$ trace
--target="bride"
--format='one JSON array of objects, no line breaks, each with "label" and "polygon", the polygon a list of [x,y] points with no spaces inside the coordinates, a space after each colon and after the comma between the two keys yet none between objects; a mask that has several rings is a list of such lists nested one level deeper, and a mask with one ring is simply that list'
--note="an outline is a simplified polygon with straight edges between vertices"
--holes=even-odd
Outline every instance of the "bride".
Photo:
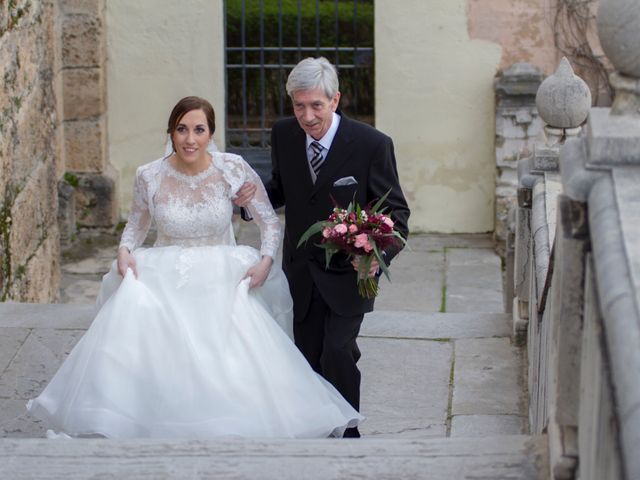
[{"label": "bride", "polygon": [[[178,101],[169,118],[168,129],[173,149],[170,155],[137,168],[133,204],[114,264],[103,280],[97,303],[99,310],[93,322],[41,395],[26,404],[29,411],[66,436],[100,436],[112,438],[155,437],[208,438],[222,436],[303,438],[337,436],[363,419],[328,382],[314,372],[291,341],[292,303],[284,273],[272,264],[280,239],[280,225],[257,174],[238,156],[214,151],[211,140],[215,127],[214,110],[206,100],[190,96]],[[261,231],[261,250],[235,245],[231,223],[234,194],[246,180],[260,186],[248,207]],[[153,220],[157,229],[157,240],[152,248],[140,248]]]}]

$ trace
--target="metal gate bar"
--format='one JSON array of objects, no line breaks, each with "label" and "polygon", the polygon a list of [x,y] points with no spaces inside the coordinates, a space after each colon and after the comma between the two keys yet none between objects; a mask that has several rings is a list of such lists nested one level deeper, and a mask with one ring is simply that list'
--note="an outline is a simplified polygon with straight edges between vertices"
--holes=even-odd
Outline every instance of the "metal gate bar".
[{"label": "metal gate bar", "polygon": [[[315,45],[303,44],[302,15],[302,0],[297,0],[297,23],[294,44],[285,44],[283,21],[283,0],[266,0],[270,6],[277,2],[277,38],[265,38],[265,0],[257,0],[259,28],[258,40],[249,45],[246,19],[249,0],[240,0],[240,26],[239,45],[226,45],[227,93],[229,97],[232,88],[234,102],[228,101],[229,110],[227,117],[227,149],[231,151],[242,151],[246,157],[246,149],[264,150],[269,148],[270,124],[274,119],[286,115],[285,109],[287,105],[285,88],[286,74],[305,56],[325,56],[331,59],[339,71],[352,71],[356,87],[359,69],[372,69],[373,65],[364,65],[358,61],[362,53],[372,58],[374,48],[367,46],[359,46],[358,29],[358,0],[353,0],[353,46],[340,46],[340,4],[344,9],[345,1],[334,0],[333,7],[335,15],[333,24],[335,39],[334,45],[321,45],[321,0],[303,0],[307,2],[315,1],[315,31],[313,36]],[[353,88],[349,99],[350,115],[358,118],[360,98],[358,88]],[[233,72],[240,72],[239,79],[241,92],[237,91],[238,85],[229,85],[229,78]],[[259,99],[249,99],[248,90],[256,80],[260,83],[254,91],[253,97],[259,94]],[[225,27],[228,37],[228,23]],[[271,98],[267,93],[269,85]],[[278,75],[268,74],[275,71]],[[267,98],[271,99],[269,107]]]}]

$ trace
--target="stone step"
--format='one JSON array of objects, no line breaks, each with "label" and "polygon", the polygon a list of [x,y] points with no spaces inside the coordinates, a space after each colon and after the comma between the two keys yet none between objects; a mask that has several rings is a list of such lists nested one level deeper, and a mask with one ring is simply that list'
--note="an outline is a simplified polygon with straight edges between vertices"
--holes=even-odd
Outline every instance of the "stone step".
[{"label": "stone step", "polygon": [[[377,310],[366,315],[361,330],[361,336],[378,337],[437,339],[505,337],[510,336],[509,315],[501,313],[423,313],[407,311],[387,311]],[[36,304],[7,302],[0,304],[0,327],[63,329],[87,329],[95,313],[93,305],[83,304]]]},{"label": "stone step", "polygon": [[405,311],[385,311],[377,310],[366,315],[359,335],[366,337],[433,339],[480,338],[501,337],[509,337],[511,333],[508,314],[500,313],[424,313]]},{"label": "stone step", "polygon": [[[360,431],[369,438],[414,439],[454,436],[474,436],[528,433],[520,350],[510,343],[507,316],[503,314],[424,314],[412,312],[376,311],[366,315],[359,342],[362,357],[359,363],[362,374],[362,390],[361,411],[367,418]],[[0,308],[0,437],[43,438],[46,425],[27,415],[24,406],[26,401],[39,394],[89,325],[93,315],[93,305],[1,303]]]},{"label": "stone step", "polygon": [[479,436],[509,434],[523,434],[528,432],[524,380],[522,376],[522,351],[511,343],[508,314],[429,313],[376,311],[366,315],[361,331],[359,341],[362,357],[359,364],[362,372],[362,393],[361,410],[368,417],[360,430],[368,436],[378,436],[388,438],[417,438],[459,436]]},{"label": "stone step", "polygon": [[0,473],[3,478],[18,480],[38,478],[42,480],[100,478],[148,480],[214,479],[321,479],[325,480],[353,478],[366,479],[504,479],[539,480],[547,477],[545,437],[500,436],[481,438],[457,438],[414,440],[345,439],[328,440],[252,440],[230,439],[215,441],[110,440],[98,439],[72,440],[0,439]]},{"label": "stone step", "polygon": [[92,321],[95,311],[93,304],[45,304],[6,302],[0,304],[0,328],[6,327],[11,328],[24,328],[29,329],[36,328],[59,329],[87,329]]}]

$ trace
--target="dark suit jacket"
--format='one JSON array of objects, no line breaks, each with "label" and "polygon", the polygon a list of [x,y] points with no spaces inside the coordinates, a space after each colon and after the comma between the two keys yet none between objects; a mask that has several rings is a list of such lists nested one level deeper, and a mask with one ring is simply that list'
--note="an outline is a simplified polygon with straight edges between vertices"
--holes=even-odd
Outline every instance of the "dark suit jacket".
[{"label": "dark suit jacket", "polygon": [[[283,248],[283,269],[287,275],[294,304],[294,318],[299,321],[306,315],[314,282],[330,309],[341,315],[352,316],[373,310],[373,299],[363,299],[358,295],[356,273],[345,255],[335,254],[327,269],[325,263],[325,251],[314,245],[319,242],[319,237],[310,239],[305,246],[297,247],[299,239],[309,226],[318,221],[327,219],[334,206],[333,199],[344,208],[354,199],[363,206],[380,198],[391,188],[386,204],[397,229],[407,238],[408,232],[407,222],[410,213],[399,183],[392,139],[370,126],[341,115],[341,121],[316,183],[312,182],[306,150],[306,136],[295,118],[280,120],[273,125],[271,138],[272,158],[272,179],[266,187],[274,207],[285,206],[285,230]],[[358,185],[334,186],[336,180],[351,176],[356,179]],[[400,249],[394,248],[384,252],[388,264]]]}]

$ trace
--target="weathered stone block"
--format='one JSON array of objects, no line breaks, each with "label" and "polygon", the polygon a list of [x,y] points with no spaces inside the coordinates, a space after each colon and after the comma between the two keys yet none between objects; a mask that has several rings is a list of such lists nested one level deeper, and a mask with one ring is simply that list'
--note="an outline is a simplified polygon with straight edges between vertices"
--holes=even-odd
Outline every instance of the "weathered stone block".
[{"label": "weathered stone block", "polygon": [[548,148],[537,144],[534,148],[533,163],[533,169],[539,171],[559,171],[559,148],[555,147]]},{"label": "weathered stone block", "polygon": [[498,242],[503,242],[506,240],[508,233],[508,219],[509,211],[514,208],[517,208],[517,202],[515,196],[505,196],[497,197],[495,201],[496,215],[496,220],[494,236]]},{"label": "weathered stone block", "polygon": [[83,226],[92,227],[112,227],[118,220],[118,205],[117,186],[116,182],[117,176],[112,168],[107,167],[103,173],[77,173],[78,181],[78,185],[75,190],[76,218],[78,223]]},{"label": "weathered stone block", "polygon": [[79,172],[98,172],[102,171],[105,165],[106,153],[106,127],[104,118],[100,118],[96,120],[77,120],[64,122],[65,136],[66,165],[67,170]]},{"label": "weathered stone block", "polygon": [[19,300],[24,302],[41,303],[54,302],[57,298],[60,280],[59,241],[57,226],[55,222],[46,232],[46,237],[38,248],[27,260],[26,264],[15,264],[14,278],[9,297],[12,300]]},{"label": "weathered stone block", "polygon": [[101,18],[104,7],[104,0],[61,0],[60,3],[63,13],[67,15],[78,14],[82,14]]},{"label": "weathered stone block", "polygon": [[[531,210],[528,208],[523,208],[519,207],[516,211],[516,236],[515,259],[514,274],[515,292],[519,302],[527,303],[529,299],[530,286],[529,285],[531,264],[533,260],[531,256],[531,246],[532,240],[531,235],[530,224]],[[520,305],[518,305],[519,309],[519,315],[526,319],[528,316],[526,309],[520,310]]]},{"label": "weathered stone block", "polygon": [[515,168],[506,167],[498,169],[498,174],[496,180],[496,196],[512,196],[515,198],[517,194],[518,183],[517,172]]},{"label": "weathered stone block", "polygon": [[511,345],[509,338],[486,338],[484,339],[461,339],[455,341],[455,361],[454,372],[455,384],[453,394],[451,411],[452,415],[522,415],[522,402],[519,391],[511,386],[518,385],[523,381],[520,375],[520,354],[519,349]]},{"label": "weathered stone block", "polygon": [[64,16],[62,23],[62,51],[63,67],[91,67],[98,66],[104,63],[105,52],[103,46],[103,24],[100,18],[88,15],[75,14]]},{"label": "weathered stone block", "polygon": [[[446,312],[500,312],[503,307],[502,292],[501,287],[502,283],[501,262],[493,249],[466,248],[466,249],[452,248],[447,250],[447,273]],[[483,279],[479,283],[478,279]]]},{"label": "weathered stone block", "polygon": [[504,70],[500,78],[496,81],[495,88],[497,95],[501,100],[508,99],[521,99],[525,101],[532,101],[543,78],[542,72],[534,66],[528,63],[520,62],[522,63],[516,63]]},{"label": "weathered stone block", "polygon": [[[362,338],[359,342],[363,354],[361,359],[362,377],[362,413],[368,417],[368,421],[362,427],[362,433],[370,437],[374,435],[392,436],[442,436],[446,433],[445,425],[452,355],[452,344],[448,342],[377,338]],[[433,400],[424,401],[425,397]]]},{"label": "weathered stone block", "polygon": [[36,251],[55,223],[57,212],[57,191],[56,180],[53,174],[53,166],[49,164],[41,164],[27,180],[24,186],[15,198],[11,212],[12,217],[10,234],[11,258],[14,274],[18,265],[23,265],[28,262],[28,258]]},{"label": "weathered stone block", "polygon": [[534,139],[533,138],[526,140],[514,138],[501,138],[496,139],[496,163],[498,167],[508,167],[515,168],[518,160],[523,157],[531,155],[533,151]]},{"label": "weathered stone block", "polygon": [[64,114],[64,120],[83,119],[100,115],[105,112],[104,90],[104,70],[100,67],[94,67],[96,68],[70,69],[63,70]]},{"label": "weathered stone block", "polygon": [[542,123],[534,106],[522,106],[517,108],[498,108],[496,112],[496,135],[508,138],[519,138],[523,139],[537,136],[540,132],[542,128]]},{"label": "weathered stone block", "polygon": [[526,422],[526,417],[515,415],[457,415],[452,418],[451,433],[451,437],[485,437],[493,435],[516,435],[526,433],[527,429]]},{"label": "weathered stone block", "polygon": [[610,109],[602,108],[591,108],[589,115],[589,125],[587,131],[587,141],[589,154],[588,165],[605,166],[640,165],[640,117],[610,115]]},{"label": "weathered stone block", "polygon": [[580,369],[580,363],[584,297],[583,285],[585,273],[584,257],[588,248],[588,241],[584,238],[575,238],[574,233],[575,226],[572,216],[574,207],[568,197],[561,195],[559,199],[559,214],[554,254],[555,258],[554,275],[552,286],[552,347],[551,352],[556,370],[555,379],[550,386],[550,396],[554,404],[554,420],[563,426],[576,426],[577,422],[580,389],[579,378],[576,374]]},{"label": "weathered stone block", "polygon": [[62,249],[69,247],[72,242],[76,232],[75,204],[74,189],[67,181],[61,180],[58,184],[58,213],[57,218],[60,235],[60,244]]},{"label": "weathered stone block", "polygon": [[30,333],[30,329],[26,328],[16,328],[0,327],[0,372],[5,371],[20,348]]},{"label": "weathered stone block", "polygon": [[9,367],[0,378],[0,397],[15,399],[27,400],[38,396],[53,376],[66,357],[81,337],[84,331],[80,330],[60,330],[43,328],[34,330],[21,347]]}]

